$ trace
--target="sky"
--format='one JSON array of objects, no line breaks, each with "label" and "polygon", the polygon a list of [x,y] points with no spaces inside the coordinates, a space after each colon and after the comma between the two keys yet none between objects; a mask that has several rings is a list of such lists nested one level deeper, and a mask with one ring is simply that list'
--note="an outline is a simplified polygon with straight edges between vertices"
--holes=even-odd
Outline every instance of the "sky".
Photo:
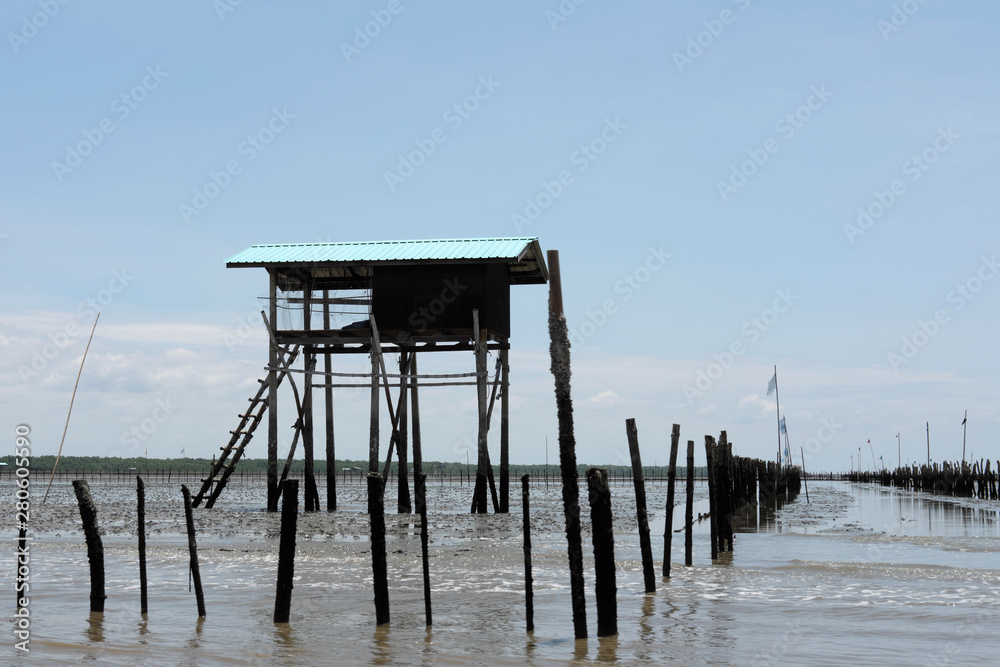
[{"label": "sky", "polygon": [[[268,280],[263,269],[226,269],[225,259],[255,243],[531,236],[560,253],[566,317],[571,331],[577,458],[588,465],[628,464],[625,419],[636,418],[644,465],[666,465],[672,423],[703,459],[704,437],[726,430],[737,454],[774,459],[778,448],[776,397],[766,393],[774,371],[791,450],[806,469],[835,471],[928,460],[940,461],[961,459],[966,410],[968,456],[997,458],[1000,293],[997,214],[1000,141],[1000,6],[985,0],[848,0],[809,4],[789,0],[488,2],[179,0],[163,3],[10,0],[2,5],[0,140],[0,423],[12,453],[17,425],[28,425],[34,455],[56,453],[90,330],[101,313],[79,383],[63,454],[176,457],[217,455],[264,372],[268,348],[259,315]],[[546,286],[512,288],[511,461],[556,463],[558,430],[548,352]],[[421,396],[424,459],[462,461],[476,440],[475,388],[426,389]],[[337,458],[365,459],[368,439],[367,391],[337,390],[335,406]],[[471,352],[422,362],[422,373],[474,371]],[[282,396],[282,448],[291,440],[292,402]],[[263,427],[246,456],[267,456]],[[343,369],[364,371],[369,361],[360,355],[343,360]]]}]

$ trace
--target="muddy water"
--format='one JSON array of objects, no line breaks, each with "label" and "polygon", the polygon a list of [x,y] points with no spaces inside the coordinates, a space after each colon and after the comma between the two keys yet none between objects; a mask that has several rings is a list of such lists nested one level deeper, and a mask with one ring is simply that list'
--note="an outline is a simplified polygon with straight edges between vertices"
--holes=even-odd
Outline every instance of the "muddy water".
[{"label": "muddy water", "polygon": [[[31,519],[31,654],[14,650],[13,617],[0,656],[3,664],[216,665],[261,664],[535,665],[616,662],[623,664],[824,664],[996,664],[1000,659],[1000,527],[996,503],[951,500],[841,483],[810,483],[810,504],[803,497],[779,509],[763,508],[736,538],[735,552],[710,563],[707,520],[695,526],[695,567],[683,567],[683,533],[675,535],[671,580],[661,580],[656,594],[644,595],[631,486],[613,485],[620,636],[608,639],[573,640],[568,581],[558,484],[532,489],[536,630],[525,634],[519,493],[512,496],[512,515],[470,516],[468,486],[431,484],[429,490],[434,629],[424,627],[418,529],[411,516],[387,515],[392,624],[375,628],[364,489],[359,483],[338,485],[340,512],[300,516],[291,620],[287,627],[272,624],[279,516],[264,513],[261,488],[232,486],[213,510],[195,510],[207,618],[198,622],[194,595],[188,591],[187,552],[179,483],[147,483],[149,615],[139,615],[134,486],[109,481],[91,484],[104,536],[108,599],[105,614],[90,616],[87,558],[77,509],[69,482],[54,486],[46,505],[33,504]],[[666,486],[654,483],[648,489],[655,558],[660,568]],[[14,577],[14,532],[7,530],[0,560]],[[593,579],[587,577],[588,625],[594,632]],[[704,486],[696,486],[697,511],[706,512]],[[684,508],[677,507],[673,525],[682,525]],[[392,483],[385,506],[395,508]],[[13,489],[4,480],[0,492],[9,496]]]}]

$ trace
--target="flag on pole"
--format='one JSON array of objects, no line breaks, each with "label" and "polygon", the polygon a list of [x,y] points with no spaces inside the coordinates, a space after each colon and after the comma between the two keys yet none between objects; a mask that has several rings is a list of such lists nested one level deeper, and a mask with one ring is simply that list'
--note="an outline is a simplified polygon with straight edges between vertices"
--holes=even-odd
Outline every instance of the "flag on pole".
[{"label": "flag on pole", "polygon": [[769,381],[767,389],[767,396],[769,396],[775,391],[776,387],[776,372]]},{"label": "flag on pole", "polygon": [[182,458],[183,457],[185,456],[185,449],[183,446],[180,453]]},{"label": "flag on pole", "polygon": [[780,433],[782,434],[786,434],[786,426],[785,419],[783,416],[780,422]]},{"label": "flag on pole", "polygon": [[967,421],[967,417],[965,418],[963,418],[962,426],[963,425],[965,425]]}]

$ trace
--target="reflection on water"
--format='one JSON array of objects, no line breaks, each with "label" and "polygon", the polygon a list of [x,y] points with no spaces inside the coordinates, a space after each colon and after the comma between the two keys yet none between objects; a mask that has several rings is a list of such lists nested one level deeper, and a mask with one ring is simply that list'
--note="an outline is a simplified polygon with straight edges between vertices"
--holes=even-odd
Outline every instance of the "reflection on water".
[{"label": "reflection on water", "polygon": [[[301,515],[290,624],[272,623],[277,555],[276,516],[249,510],[262,500],[261,489],[234,494],[238,508],[197,512],[199,555],[210,618],[197,620],[187,588],[187,549],[175,489],[148,484],[150,615],[139,615],[132,487],[93,485],[105,536],[108,599],[105,614],[89,614],[89,575],[73,498],[60,498],[40,511],[32,554],[32,656],[40,664],[76,663],[85,658],[112,665],[169,664],[487,664],[794,664],[925,663],[935,655],[948,664],[990,664],[1000,643],[1000,558],[1000,524],[995,503],[912,494],[889,488],[813,482],[808,504],[803,497],[779,507],[758,507],[744,516],[733,550],[711,562],[707,520],[694,526],[694,566],[682,567],[683,540],[674,535],[671,578],[660,578],[656,593],[645,594],[631,487],[613,484],[620,635],[574,640],[559,487],[532,489],[533,568],[536,630],[525,634],[520,514],[469,517],[466,487],[429,486],[431,533],[430,571],[434,597],[434,631],[424,625],[419,537],[410,516],[387,515],[392,626],[375,627],[367,528],[361,484],[342,487],[345,512]],[[652,484],[648,491],[653,533],[662,534],[665,487]],[[585,556],[589,627],[595,629],[593,561]],[[12,645],[0,650],[0,664],[16,660]],[[706,511],[702,486],[696,488],[700,512]]]}]

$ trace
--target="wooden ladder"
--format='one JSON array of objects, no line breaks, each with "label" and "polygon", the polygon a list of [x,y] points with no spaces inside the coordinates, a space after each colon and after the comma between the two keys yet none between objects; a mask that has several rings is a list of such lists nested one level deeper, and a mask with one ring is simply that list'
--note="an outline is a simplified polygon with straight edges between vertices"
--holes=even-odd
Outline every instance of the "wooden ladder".
[{"label": "wooden ladder", "polygon": [[[230,431],[231,437],[227,445],[220,448],[222,451],[218,459],[213,462],[209,476],[202,480],[202,487],[192,501],[192,507],[198,507],[209,493],[206,509],[212,508],[249,443],[270,402],[270,395],[264,396],[268,389],[268,380],[258,379],[260,386],[255,396],[249,399],[250,406],[244,413],[239,415],[240,421],[236,430]],[[300,346],[296,345],[288,349],[285,366],[290,367],[300,351]],[[278,371],[277,383],[279,387],[288,371]]]}]

